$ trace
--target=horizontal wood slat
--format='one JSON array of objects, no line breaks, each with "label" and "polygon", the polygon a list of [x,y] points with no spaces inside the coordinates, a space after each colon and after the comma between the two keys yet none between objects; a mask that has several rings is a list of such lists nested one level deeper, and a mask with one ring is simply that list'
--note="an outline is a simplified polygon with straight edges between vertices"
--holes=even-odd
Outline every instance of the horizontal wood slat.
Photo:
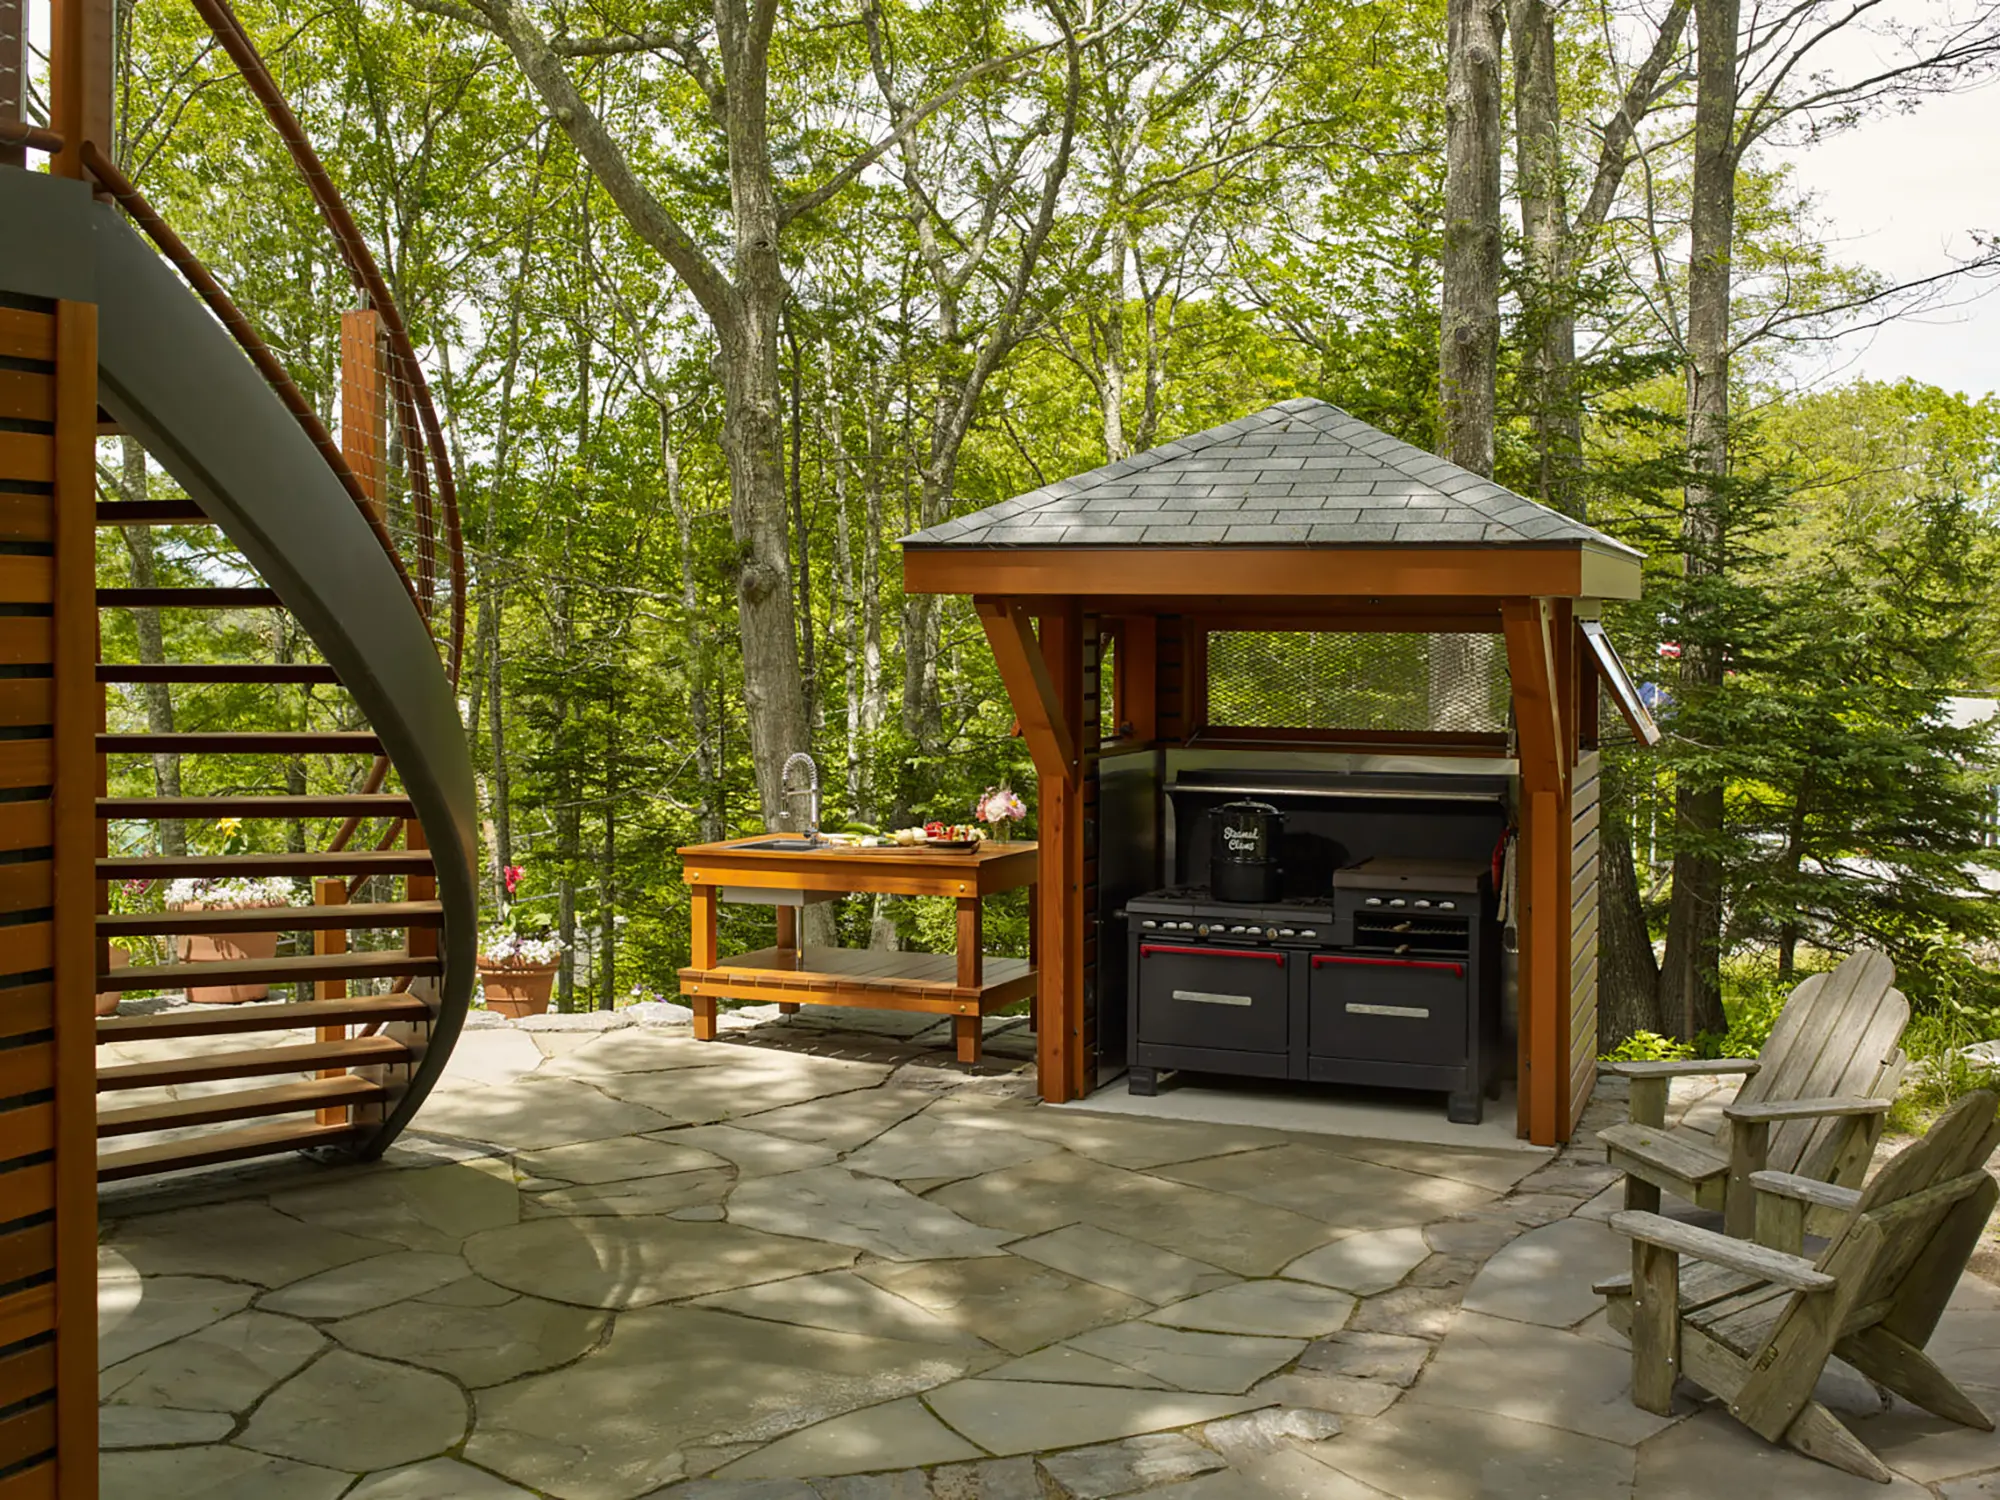
[{"label": "horizontal wood slat", "polygon": [[434,928],[442,926],[443,904],[433,901],[365,903],[339,906],[292,907],[233,910],[148,912],[99,916],[96,930],[100,936],[183,935],[187,933],[350,930],[390,928]]},{"label": "horizontal wood slat", "polygon": [[224,609],[279,606],[281,601],[276,591],[263,585],[242,587],[164,588],[99,587],[96,592],[97,603],[102,608],[135,608]]},{"label": "horizontal wood slat", "polygon": [[9,1099],[48,1089],[53,1072],[54,1056],[50,1043],[43,1042],[0,1050],[0,1099]]},{"label": "horizontal wood slat", "polygon": [[[41,1162],[0,1171],[0,1222],[7,1222],[47,1212],[54,1208],[55,1174],[52,1162]],[[0,1345],[9,1341],[0,1337]]]},{"label": "horizontal wood slat", "polygon": [[99,879],[176,879],[208,876],[261,875],[296,875],[300,876],[429,874],[436,868],[429,854],[421,850],[344,850],[336,852],[264,853],[223,857],[189,856],[124,856],[97,860]]},{"label": "horizontal wood slat", "polygon": [[98,1069],[99,1093],[135,1088],[162,1087],[186,1083],[391,1063],[409,1060],[408,1050],[400,1041],[380,1036],[114,1065]]},{"label": "horizontal wood slat", "polygon": [[53,363],[55,356],[55,320],[50,313],[0,306],[0,357],[46,363]]},{"label": "horizontal wood slat", "polygon": [[226,663],[163,663],[159,664],[99,663],[96,680],[109,684],[163,683],[192,685],[215,684],[338,685],[340,679],[333,668],[322,664]]},{"label": "horizontal wood slat", "polygon": [[55,472],[55,447],[52,435],[0,430],[0,479],[45,485],[53,483]]},{"label": "horizontal wood slat", "polygon": [[156,1130],[181,1128],[336,1107],[381,1104],[389,1095],[383,1086],[356,1074],[341,1074],[267,1088],[249,1089],[166,1103],[102,1111],[98,1117],[98,1136],[103,1139]]},{"label": "horizontal wood slat", "polygon": [[50,1331],[54,1325],[54,1293],[52,1285],[45,1283],[0,1297],[0,1346],[15,1343]]},{"label": "horizontal wood slat", "polygon": [[15,790],[45,787],[51,784],[53,770],[53,748],[51,740],[44,738],[0,739],[0,788]]},{"label": "horizontal wood slat", "polygon": [[52,1270],[55,1262],[55,1234],[53,1223],[44,1222],[0,1234],[0,1284],[13,1284]]},{"label": "horizontal wood slat", "polygon": [[0,679],[0,727],[21,728],[51,724],[53,717],[53,685],[51,679],[38,677]]},{"label": "horizontal wood slat", "polygon": [[106,754],[154,753],[285,754],[340,753],[380,755],[380,739],[372,732],[324,731],[243,731],[221,732],[98,734],[97,749]]},{"label": "horizontal wood slat", "polygon": [[[0,665],[16,666],[46,664],[52,660],[53,640],[52,618],[44,615],[0,616]],[[44,497],[11,496],[2,498],[17,501],[29,501],[46,507],[52,503]]]},{"label": "horizontal wood slat", "polygon": [[112,1181],[160,1172],[343,1143],[361,1134],[363,1128],[345,1124],[323,1126],[311,1121],[257,1126],[99,1156],[99,1180]]},{"label": "horizontal wood slat", "polygon": [[267,982],[273,984],[407,975],[426,976],[441,973],[442,961],[435,956],[415,955],[403,950],[362,950],[349,953],[125,967],[98,976],[97,988],[104,992],[181,988],[187,985],[208,986],[240,985]]},{"label": "horizontal wood slat", "polygon": [[391,1021],[421,1021],[430,1019],[429,1006],[420,998],[406,994],[263,1004],[244,1004],[218,1009],[174,1010],[151,1015],[105,1017],[97,1021],[96,1035],[99,1043],[124,1042]]},{"label": "horizontal wood slat", "polygon": [[53,899],[52,866],[48,860],[31,860],[19,862],[0,863],[0,914],[49,908]]},{"label": "horizontal wood slat", "polygon": [[414,815],[414,805],[407,796],[388,794],[321,795],[317,796],[244,796],[99,798],[96,805],[99,818],[202,821],[225,818],[248,819],[264,818],[287,820],[314,817],[408,818]]},{"label": "horizontal wood slat", "polygon": [[32,922],[0,927],[0,976],[35,972],[49,968],[52,963],[52,928],[49,922]]},{"label": "horizontal wood slat", "polygon": [[23,422],[52,423],[55,419],[55,390],[53,377],[46,373],[0,368],[0,419]]},{"label": "horizontal wood slat", "polygon": [[24,1349],[0,1359],[0,1409],[53,1389],[55,1362],[53,1342],[44,1342]]},{"label": "horizontal wood slat", "polygon": [[52,1026],[54,1013],[52,984],[45,982],[0,989],[0,1041],[49,1030]]},{"label": "horizontal wood slat", "polygon": [[190,500],[150,500],[123,502],[99,502],[96,509],[96,522],[101,526],[146,525],[191,525],[208,523],[209,518],[199,505]]},{"label": "horizontal wood slat", "polygon": [[0,1500],[57,1500],[55,1464],[51,1460],[0,1479]]},{"label": "horizontal wood slat", "polygon": [[17,1108],[0,1110],[0,1159],[12,1159],[43,1153],[54,1148],[54,1119],[52,1106],[44,1103]]}]

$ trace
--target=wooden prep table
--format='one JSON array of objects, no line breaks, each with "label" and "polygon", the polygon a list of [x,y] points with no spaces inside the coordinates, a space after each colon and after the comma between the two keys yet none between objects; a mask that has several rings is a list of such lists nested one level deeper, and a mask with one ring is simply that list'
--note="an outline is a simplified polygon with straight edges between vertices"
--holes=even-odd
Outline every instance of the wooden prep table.
[{"label": "wooden prep table", "polygon": [[[1037,983],[1034,888],[1039,877],[1036,843],[985,841],[969,852],[910,847],[784,849],[765,847],[784,836],[764,835],[680,849],[684,881],[691,887],[692,962],[679,971],[680,994],[694,1012],[694,1036],[705,1041],[716,1038],[718,998],[775,1002],[789,1014],[807,1002],[951,1015],[958,1061],[979,1061],[983,1017],[1034,995]],[[957,947],[954,955],[799,946],[797,918],[801,905],[849,893],[949,897],[957,904]],[[1030,886],[1030,957],[1026,960],[983,955],[983,897]],[[726,958],[718,956],[718,907],[726,891],[731,899],[774,904],[778,920],[777,945]]]}]

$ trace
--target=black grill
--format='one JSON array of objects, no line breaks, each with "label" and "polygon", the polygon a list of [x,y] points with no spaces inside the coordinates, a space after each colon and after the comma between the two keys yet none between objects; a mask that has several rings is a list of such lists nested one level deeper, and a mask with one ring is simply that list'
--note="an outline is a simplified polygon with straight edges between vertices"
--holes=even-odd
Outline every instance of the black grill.
[{"label": "black grill", "polygon": [[1375,858],[1333,874],[1331,896],[1242,905],[1216,901],[1206,887],[1182,886],[1150,893],[1127,902],[1132,1093],[1153,1094],[1164,1071],[1181,1070],[1446,1091],[1451,1120],[1477,1124],[1490,1083],[1497,1030],[1497,937],[1490,878],[1483,862]]}]

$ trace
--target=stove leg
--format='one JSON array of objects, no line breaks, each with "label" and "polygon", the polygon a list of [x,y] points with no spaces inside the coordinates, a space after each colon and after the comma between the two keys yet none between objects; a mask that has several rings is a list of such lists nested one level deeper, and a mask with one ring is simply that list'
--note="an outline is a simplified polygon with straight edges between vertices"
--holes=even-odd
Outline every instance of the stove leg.
[{"label": "stove leg", "polygon": [[1152,1067],[1131,1066],[1128,1071],[1128,1092],[1133,1095],[1148,1097],[1156,1096],[1158,1092],[1158,1071]]},{"label": "stove leg", "polygon": [[1447,1113],[1449,1122],[1456,1124],[1477,1125],[1483,1121],[1483,1098],[1481,1089],[1475,1087],[1464,1091],[1454,1091],[1449,1095]]}]

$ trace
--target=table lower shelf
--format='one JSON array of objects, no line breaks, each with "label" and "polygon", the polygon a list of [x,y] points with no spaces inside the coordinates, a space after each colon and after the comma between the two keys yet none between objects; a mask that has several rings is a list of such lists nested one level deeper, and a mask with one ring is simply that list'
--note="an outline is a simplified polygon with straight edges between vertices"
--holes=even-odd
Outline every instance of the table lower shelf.
[{"label": "table lower shelf", "polygon": [[696,1036],[713,1039],[715,1003],[718,998],[797,1005],[807,1003],[935,1013],[955,1016],[960,1060],[976,1061],[980,1018],[1034,995],[1038,975],[1024,959],[988,956],[982,959],[982,983],[976,987],[959,986],[956,955],[814,947],[789,951],[772,947],[722,959],[712,968],[679,970],[680,994],[695,1011]]}]

